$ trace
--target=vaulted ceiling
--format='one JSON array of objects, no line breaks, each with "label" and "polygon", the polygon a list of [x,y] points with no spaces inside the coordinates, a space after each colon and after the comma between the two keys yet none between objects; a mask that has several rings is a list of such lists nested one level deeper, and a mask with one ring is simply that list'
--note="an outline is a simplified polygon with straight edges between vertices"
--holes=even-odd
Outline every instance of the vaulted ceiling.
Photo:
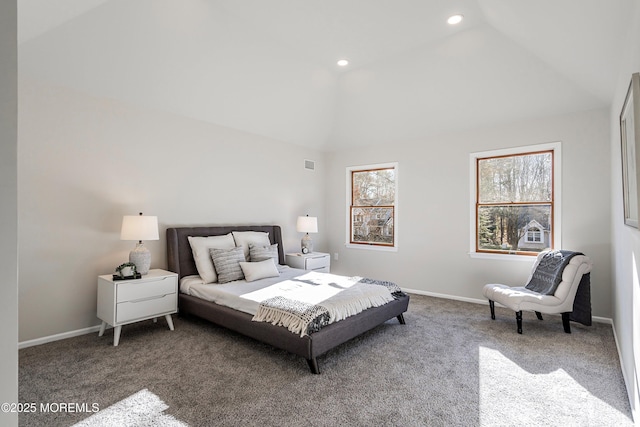
[{"label": "vaulted ceiling", "polygon": [[[610,106],[632,14],[638,0],[182,0],[18,0],[19,68],[20,74],[101,97],[116,99],[139,106],[162,110],[284,141],[329,150],[347,146],[358,146],[424,138],[435,133]],[[455,26],[447,25],[446,18],[454,14],[464,14],[463,22]],[[343,57],[351,62],[346,68],[335,65]]]}]

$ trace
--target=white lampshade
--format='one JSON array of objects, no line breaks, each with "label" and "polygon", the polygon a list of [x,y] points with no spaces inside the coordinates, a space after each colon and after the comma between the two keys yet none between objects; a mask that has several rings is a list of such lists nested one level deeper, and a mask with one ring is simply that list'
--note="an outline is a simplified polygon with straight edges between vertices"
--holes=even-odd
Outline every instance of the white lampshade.
[{"label": "white lampshade", "polygon": [[138,241],[135,248],[129,253],[129,261],[136,265],[136,272],[144,275],[149,272],[151,261],[151,255],[149,250],[142,243],[143,240],[159,240],[158,224],[156,216],[143,216],[141,212],[139,215],[127,215],[123,217],[121,232],[121,240],[134,240]]},{"label": "white lampshade", "polygon": [[311,217],[307,216],[298,216],[297,221],[296,229],[298,232],[311,233],[317,233],[318,231],[317,221],[317,217]]},{"label": "white lampshade", "polygon": [[141,215],[126,215],[123,217],[120,240],[135,240],[139,241],[146,240],[159,240],[158,224],[156,216],[145,216]]}]

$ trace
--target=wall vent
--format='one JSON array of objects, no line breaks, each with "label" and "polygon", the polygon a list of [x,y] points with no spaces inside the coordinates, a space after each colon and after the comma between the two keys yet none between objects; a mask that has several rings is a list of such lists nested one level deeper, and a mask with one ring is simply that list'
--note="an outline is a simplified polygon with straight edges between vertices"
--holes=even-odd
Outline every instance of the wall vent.
[{"label": "wall vent", "polygon": [[309,160],[305,160],[304,163],[304,168],[307,170],[315,171],[315,161]]}]

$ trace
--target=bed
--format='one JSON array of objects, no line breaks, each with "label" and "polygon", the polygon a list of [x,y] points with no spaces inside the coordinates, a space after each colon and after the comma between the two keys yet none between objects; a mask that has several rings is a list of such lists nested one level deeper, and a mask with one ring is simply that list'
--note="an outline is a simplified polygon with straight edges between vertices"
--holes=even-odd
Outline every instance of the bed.
[{"label": "bed", "polygon": [[[312,373],[320,374],[317,358],[337,346],[395,317],[401,324],[405,324],[403,313],[407,311],[410,296],[404,294],[381,306],[369,308],[357,314],[323,327],[319,330],[303,336],[290,332],[287,328],[269,323],[252,321],[253,315],[190,295],[180,292],[178,298],[178,306],[179,314],[196,316],[265,343],[305,358]],[[281,228],[277,225],[233,226],[173,227],[166,230],[168,269],[178,274],[179,280],[188,276],[199,275],[189,240],[189,236],[196,237],[222,236],[232,232],[254,231],[267,233],[271,244],[277,244],[277,256],[279,264],[285,265]]]}]

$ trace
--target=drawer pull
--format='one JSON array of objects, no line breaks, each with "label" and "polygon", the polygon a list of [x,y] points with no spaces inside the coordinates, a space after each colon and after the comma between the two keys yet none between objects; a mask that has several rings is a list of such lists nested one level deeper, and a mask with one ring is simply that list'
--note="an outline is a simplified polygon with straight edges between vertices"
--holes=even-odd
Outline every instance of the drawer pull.
[{"label": "drawer pull", "polygon": [[162,295],[158,295],[150,297],[133,300],[128,301],[131,303],[138,303],[140,302],[152,300],[164,298],[166,295],[170,295],[169,294],[166,294]]}]

